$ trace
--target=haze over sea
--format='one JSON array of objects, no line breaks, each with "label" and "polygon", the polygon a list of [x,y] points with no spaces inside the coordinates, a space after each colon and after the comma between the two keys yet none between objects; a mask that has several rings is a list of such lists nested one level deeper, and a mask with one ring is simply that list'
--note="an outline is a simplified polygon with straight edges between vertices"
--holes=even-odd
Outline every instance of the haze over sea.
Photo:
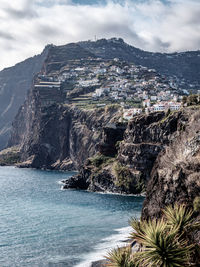
[{"label": "haze over sea", "polygon": [[58,182],[72,175],[72,172],[65,173],[61,172],[33,170],[34,169],[20,169],[12,167],[0,167],[0,267],[45,266],[66,266],[71,267],[77,265],[87,267],[90,261],[98,260],[108,247],[112,246],[121,245],[119,241],[127,237],[128,225],[128,220],[131,216],[139,217],[141,210],[143,198],[139,197],[92,193],[84,191],[62,190]]}]

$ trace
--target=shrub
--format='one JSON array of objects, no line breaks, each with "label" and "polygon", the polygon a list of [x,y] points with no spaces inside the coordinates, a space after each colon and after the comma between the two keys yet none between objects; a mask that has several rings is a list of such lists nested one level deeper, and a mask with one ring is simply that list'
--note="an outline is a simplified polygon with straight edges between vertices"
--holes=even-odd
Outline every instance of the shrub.
[{"label": "shrub", "polygon": [[[174,207],[170,206],[166,207],[163,211],[163,217],[160,219],[156,219],[140,221],[133,219],[130,220],[130,224],[134,231],[131,233],[130,237],[133,241],[138,243],[140,247],[137,252],[123,252],[127,250],[117,249],[112,251],[107,258],[109,261],[109,266],[118,267],[136,266],[141,267],[176,267],[199,266],[199,261],[198,250],[200,253],[200,248],[198,244],[193,244],[188,234],[195,234],[196,230],[200,230],[200,223],[194,220],[194,211],[188,208],[184,205],[175,204]],[[198,196],[194,202],[199,207],[200,199]],[[195,263],[196,259],[198,263]]]},{"label": "shrub", "polygon": [[183,204],[181,205],[175,204],[174,207],[170,206],[167,207],[163,210],[164,216],[167,220],[167,223],[170,229],[172,228],[177,230],[179,234],[187,234],[189,233],[196,228],[197,229],[199,228],[200,230],[200,225],[199,223],[195,223],[193,215],[194,214],[193,210],[188,208],[184,205]]},{"label": "shrub", "polygon": [[132,236],[139,244],[143,246],[143,250],[135,254],[135,262],[139,264],[139,266],[145,267],[152,266],[178,267],[189,266],[190,252],[193,246],[187,244],[185,240],[180,238],[176,229],[169,229],[166,222],[162,219],[157,221],[155,220],[143,221],[140,226],[139,231],[132,234]]},{"label": "shrub", "polygon": [[115,174],[116,178],[115,183],[115,185],[119,187],[123,187],[127,190],[129,190],[131,185],[132,180],[131,177],[131,173],[129,169],[125,166],[121,165],[119,162],[115,162],[113,165],[113,170]]},{"label": "shrub", "polygon": [[113,249],[110,253],[109,251],[108,256],[105,257],[108,261],[106,265],[106,266],[115,267],[133,267],[137,266],[133,263],[132,253],[131,252],[131,248],[127,247],[129,248],[121,248]]},{"label": "shrub", "polygon": [[97,153],[94,157],[89,159],[92,164],[93,165],[98,168],[99,167],[103,164],[111,162],[113,159],[113,158],[103,155],[104,154]]}]

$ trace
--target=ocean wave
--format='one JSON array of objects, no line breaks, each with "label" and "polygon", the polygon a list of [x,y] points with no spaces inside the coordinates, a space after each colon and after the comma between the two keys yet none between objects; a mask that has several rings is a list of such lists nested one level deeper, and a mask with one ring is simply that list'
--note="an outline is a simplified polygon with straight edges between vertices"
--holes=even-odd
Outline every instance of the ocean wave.
[{"label": "ocean wave", "polygon": [[90,253],[86,255],[83,255],[82,260],[83,261],[74,267],[90,267],[92,262],[98,261],[103,259],[106,254],[107,256],[108,251],[109,251],[114,248],[119,247],[125,246],[129,244],[128,242],[128,238],[130,233],[132,230],[133,229],[129,226],[125,227],[118,229],[115,230],[116,233],[101,240],[99,244],[93,248],[95,249]]},{"label": "ocean wave", "polygon": [[61,180],[57,181],[57,184],[63,185],[65,183]]}]

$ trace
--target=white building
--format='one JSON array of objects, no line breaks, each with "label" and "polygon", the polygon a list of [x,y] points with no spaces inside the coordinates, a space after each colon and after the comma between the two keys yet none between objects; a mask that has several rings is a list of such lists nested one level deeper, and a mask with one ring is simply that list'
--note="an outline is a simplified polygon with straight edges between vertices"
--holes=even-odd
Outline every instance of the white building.
[{"label": "white building", "polygon": [[150,97],[151,101],[156,101],[157,100],[157,96],[152,96]]},{"label": "white building", "polygon": [[150,101],[151,100],[147,99],[143,101],[143,107],[150,107],[151,103],[150,105]]},{"label": "white building", "polygon": [[175,110],[179,110],[181,107],[181,103],[177,102],[159,102],[161,103],[157,103],[153,105],[153,110],[156,111],[165,111],[169,109],[173,111]]},{"label": "white building", "polygon": [[123,114],[123,118],[127,120],[131,120],[129,119],[133,118],[134,115],[141,114],[142,113],[142,109],[140,108],[133,108],[131,109],[125,110]]}]

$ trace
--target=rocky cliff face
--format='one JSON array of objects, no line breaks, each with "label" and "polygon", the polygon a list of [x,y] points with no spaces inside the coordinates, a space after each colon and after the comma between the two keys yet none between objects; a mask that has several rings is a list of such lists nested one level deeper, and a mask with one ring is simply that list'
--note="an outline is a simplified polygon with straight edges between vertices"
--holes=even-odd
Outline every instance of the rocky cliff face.
[{"label": "rocky cliff face", "polygon": [[161,210],[165,205],[174,204],[175,202],[182,203],[186,203],[188,206],[193,207],[193,203],[195,198],[200,196],[200,181],[199,177],[200,169],[200,110],[188,110],[188,121],[179,133],[179,135],[159,156],[156,161],[151,174],[151,178],[148,184],[146,198],[143,209],[142,216],[144,219],[158,217],[161,215]]},{"label": "rocky cliff face", "polygon": [[[78,188],[87,189],[93,191],[105,191],[123,193],[129,194],[133,193],[137,194],[143,192],[149,179],[154,163],[160,152],[164,150],[175,137],[179,135],[179,133],[184,126],[188,118],[187,113],[181,111],[166,115],[164,112],[158,112],[147,115],[139,115],[130,121],[124,134],[124,136],[119,136],[118,133],[117,126],[115,129],[115,135],[113,128],[109,129],[107,126],[104,130],[104,138],[102,143],[98,146],[99,152],[95,157],[89,159],[85,165],[81,169],[79,174],[66,181],[64,188]],[[113,140],[115,140],[114,144],[117,154],[109,152],[113,150]]]},{"label": "rocky cliff face", "polygon": [[73,106],[63,105],[53,105],[41,108],[37,101],[37,95],[33,95],[35,91],[33,91],[24,105],[19,112],[16,118],[11,138],[9,144],[11,146],[20,145],[20,147],[22,166],[38,168],[59,169],[65,170],[78,169],[84,162],[87,158],[95,154],[96,150],[96,144],[101,140],[102,134],[101,130],[104,125],[115,120],[120,115],[117,108],[107,109],[85,110],[81,110]]},{"label": "rocky cliff face", "polygon": [[27,95],[27,91],[31,88],[32,81],[35,74],[40,71],[48,52],[49,47],[46,47],[41,54],[28,59],[12,67],[4,69],[0,73],[0,133],[0,150],[6,147],[10,134],[12,123],[20,107],[24,102]]}]

